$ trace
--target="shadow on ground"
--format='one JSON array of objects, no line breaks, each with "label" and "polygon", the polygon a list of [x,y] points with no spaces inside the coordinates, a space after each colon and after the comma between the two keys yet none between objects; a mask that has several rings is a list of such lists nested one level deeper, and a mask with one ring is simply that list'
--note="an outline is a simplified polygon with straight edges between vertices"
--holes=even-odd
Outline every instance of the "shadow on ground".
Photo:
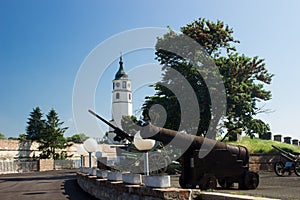
[{"label": "shadow on ground", "polygon": [[77,183],[77,182],[76,178],[72,178],[74,179],[69,179],[64,182],[63,185],[63,190],[64,190],[63,194],[66,195],[67,198],[71,200],[98,200],[87,193],[83,191]]}]

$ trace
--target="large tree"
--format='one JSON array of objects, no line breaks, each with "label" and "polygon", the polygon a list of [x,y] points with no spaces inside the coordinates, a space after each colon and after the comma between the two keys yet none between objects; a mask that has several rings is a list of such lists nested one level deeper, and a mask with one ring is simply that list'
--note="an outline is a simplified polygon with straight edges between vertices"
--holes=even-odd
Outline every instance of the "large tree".
[{"label": "large tree", "polygon": [[40,143],[39,150],[43,151],[42,152],[41,157],[44,158],[61,159],[64,154],[63,153],[56,153],[57,149],[63,149],[67,147],[68,145],[66,140],[64,137],[64,133],[67,129],[67,127],[62,127],[62,126],[64,122],[61,122],[57,113],[54,109],[51,109],[47,115],[46,117],[45,128],[43,132],[39,141]]},{"label": "large tree", "polygon": [[[143,106],[144,120],[149,120],[149,115],[152,115],[151,121],[165,121],[159,118],[163,114],[159,112],[152,114],[148,112],[152,105],[159,104],[163,106],[167,113],[165,127],[177,130],[180,123],[185,124],[185,130],[195,132],[199,135],[205,135],[210,129],[217,130],[217,122],[223,120],[223,126],[218,128],[230,134],[236,132],[244,131],[251,136],[255,133],[263,134],[269,131],[269,125],[255,118],[258,113],[263,111],[258,107],[258,102],[266,101],[271,99],[271,92],[264,88],[264,84],[270,84],[273,75],[268,72],[265,66],[264,60],[257,57],[251,58],[236,52],[235,44],[240,42],[232,38],[233,30],[227,25],[220,21],[214,22],[201,18],[181,28],[181,33],[178,34],[171,30],[161,38],[158,39],[156,46],[156,58],[163,66],[163,77],[161,82],[154,85],[156,92],[155,96],[147,97]],[[169,89],[177,83],[176,87],[180,86],[183,91],[185,90],[174,76],[172,72],[175,70],[180,73],[188,82],[195,92],[199,107],[200,121],[192,124],[197,124],[197,127],[191,127],[193,119],[188,120],[183,122],[181,118],[182,115],[179,101],[175,94]],[[217,98],[211,94],[216,88],[209,87],[206,81],[208,77],[214,77],[213,73],[205,71],[210,65],[206,60],[212,60],[218,68],[222,80],[224,84],[226,95],[224,103],[226,107],[226,112],[223,116],[216,112],[217,109],[212,104],[212,98]],[[186,36],[194,40],[203,47],[206,53],[205,55],[196,51],[184,41]],[[193,58],[200,57],[201,67],[195,65]],[[183,53],[180,55],[165,49],[174,49]],[[193,108],[186,108],[184,112],[193,113]],[[187,94],[184,98],[184,101],[189,101],[189,97]]]},{"label": "large tree", "polygon": [[38,107],[37,107],[33,109],[34,110],[30,113],[30,117],[28,118],[26,130],[26,139],[38,141],[40,138],[45,127],[45,120],[43,120],[43,114],[40,108]]}]

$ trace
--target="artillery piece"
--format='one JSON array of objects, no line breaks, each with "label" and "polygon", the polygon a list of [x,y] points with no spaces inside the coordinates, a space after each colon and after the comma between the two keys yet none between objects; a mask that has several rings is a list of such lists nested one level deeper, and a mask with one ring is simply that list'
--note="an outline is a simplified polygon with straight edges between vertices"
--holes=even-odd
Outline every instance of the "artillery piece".
[{"label": "artillery piece", "polygon": [[[113,131],[116,135],[113,140],[120,142],[121,141],[129,141],[123,146],[118,146],[117,154],[122,157],[126,157],[126,160],[122,159],[119,164],[122,166],[119,166],[122,170],[126,170],[130,171],[134,173],[141,173],[144,167],[140,152],[134,147],[136,146],[131,144],[135,138],[118,127],[109,122],[96,113],[91,110],[88,110],[90,113],[113,129]],[[169,156],[164,151],[160,150],[165,148],[161,144],[156,144],[154,148],[150,151],[148,156],[150,173],[153,174],[160,174],[166,172],[168,165],[172,162]],[[106,169],[111,169],[107,166],[104,167],[100,161],[99,165]],[[113,166],[117,168],[118,166]]]},{"label": "artillery piece", "polygon": [[[178,148],[183,150],[184,154],[182,156],[182,172],[178,182],[182,188],[196,188],[198,185],[200,189],[213,189],[217,188],[217,182],[223,188],[228,188],[232,187],[234,183],[238,183],[239,189],[256,189],[259,183],[259,177],[258,173],[249,170],[249,153],[246,147],[238,145],[232,145],[206,138],[172,130],[158,127],[148,123],[145,127],[141,127],[140,134],[144,139],[153,139],[161,142],[165,145],[171,143]],[[121,138],[131,140],[132,142],[132,137],[117,127],[112,127],[112,125],[91,110],[89,112],[110,126],[115,129],[115,133]],[[202,152],[205,156],[200,158],[199,156]]]},{"label": "artillery piece", "polygon": [[[249,171],[249,153],[246,147],[232,145],[206,138],[175,131],[168,129],[157,127],[149,124],[141,129],[141,137],[160,141],[164,144],[172,143],[176,147],[186,149],[185,151],[182,157],[182,172],[179,181],[181,188],[195,188],[198,186],[202,189],[215,189],[217,186],[217,181],[222,188],[231,188],[235,182],[239,184],[239,189],[256,189],[259,183],[259,175],[255,172]],[[199,158],[199,154],[209,150],[203,158]],[[212,147],[210,151],[208,147]],[[188,148],[185,147],[189,144]]]},{"label": "artillery piece", "polygon": [[274,163],[274,170],[276,175],[279,176],[284,176],[285,172],[286,173],[289,175],[293,174],[292,173],[293,170],[297,176],[300,176],[300,160],[299,153],[290,153],[276,146],[272,145],[273,148],[279,151],[281,156],[286,160],[285,162],[281,161],[281,160]]}]

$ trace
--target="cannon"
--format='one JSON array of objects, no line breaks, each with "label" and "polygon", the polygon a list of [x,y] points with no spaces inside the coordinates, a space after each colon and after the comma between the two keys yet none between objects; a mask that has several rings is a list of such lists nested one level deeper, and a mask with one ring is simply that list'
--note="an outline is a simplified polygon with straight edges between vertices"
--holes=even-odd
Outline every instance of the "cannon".
[{"label": "cannon", "polygon": [[274,170],[276,175],[279,176],[284,176],[285,172],[286,173],[289,175],[293,174],[292,173],[293,170],[297,176],[300,176],[300,160],[299,153],[290,153],[276,146],[272,145],[273,148],[279,151],[281,156],[286,160],[285,162],[281,161],[281,160],[274,163]]},{"label": "cannon", "polygon": [[[182,157],[182,172],[178,182],[182,188],[188,188],[213,189],[217,188],[217,182],[223,188],[231,188],[237,182],[239,189],[256,189],[259,183],[259,177],[258,173],[249,170],[249,153],[246,147],[242,146],[231,145],[223,142],[219,142],[214,140],[168,129],[157,127],[151,124],[149,124],[141,129],[141,136],[144,138],[154,139],[155,140],[160,141],[164,144],[168,144],[171,142],[175,147],[186,149]],[[202,158],[198,156],[202,153],[205,152],[210,145],[212,147],[210,151],[205,153],[207,155]],[[189,144],[188,148],[185,147]]]},{"label": "cannon", "polygon": [[[259,177],[258,173],[249,170],[249,153],[246,147],[238,145],[231,145],[224,142],[219,142],[215,140],[180,132],[155,126],[150,123],[140,129],[140,135],[145,139],[153,139],[166,145],[170,143],[178,148],[183,150],[181,175],[179,179],[179,183],[182,188],[188,188],[213,189],[217,189],[217,182],[223,188],[229,189],[237,182],[239,189],[256,189],[259,183]],[[114,126],[92,111],[90,109],[89,112],[105,123],[112,127],[119,138],[126,139],[132,142],[132,137],[117,127]],[[205,157],[200,157],[201,153],[204,153]]]},{"label": "cannon", "polygon": [[[119,142],[122,141],[129,141],[123,146],[118,146],[117,154],[122,157],[126,157],[126,159],[119,162],[120,166],[123,170],[125,169],[132,172],[136,172],[140,173],[143,169],[143,161],[140,160],[141,158],[140,152],[131,144],[133,141],[133,137],[118,127],[109,122],[105,119],[93,111],[88,109],[88,112],[112,128],[115,135],[114,140]],[[166,172],[168,166],[171,162],[170,157],[164,152],[159,149],[164,147],[159,144],[156,144],[149,154],[148,159],[150,164],[149,168],[150,170],[150,174],[158,174]],[[104,166],[100,161],[99,166],[103,166],[100,168],[108,169],[108,166]],[[117,168],[119,166],[114,166]]]}]

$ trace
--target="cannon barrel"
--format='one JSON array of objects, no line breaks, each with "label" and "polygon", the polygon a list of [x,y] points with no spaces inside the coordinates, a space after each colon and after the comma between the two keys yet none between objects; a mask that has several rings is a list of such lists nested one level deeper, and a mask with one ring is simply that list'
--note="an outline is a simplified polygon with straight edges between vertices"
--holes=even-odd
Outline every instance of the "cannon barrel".
[{"label": "cannon barrel", "polygon": [[93,111],[92,110],[88,110],[89,114],[90,113],[103,122],[109,126],[113,129],[114,129],[114,133],[118,136],[115,139],[115,140],[120,141],[124,139],[126,139],[131,142],[133,141],[133,137],[128,134],[122,130],[118,127],[115,126],[109,122]]},{"label": "cannon barrel", "polygon": [[213,149],[216,150],[224,150],[224,149],[228,150],[234,155],[236,155],[238,160],[242,160],[244,165],[247,165],[249,162],[249,153],[246,147],[238,145],[233,145],[206,138],[185,133],[186,132],[179,132],[172,130],[155,126],[151,124],[148,124],[148,125],[142,128],[141,131],[141,136],[146,139],[153,139],[162,142],[163,144],[167,144],[171,142],[172,140],[172,144],[180,148],[186,148],[186,145],[189,144],[188,150],[200,150],[205,140],[205,145],[213,145]]},{"label": "cannon barrel", "polygon": [[271,146],[280,152],[282,156],[283,156],[289,160],[290,161],[294,161],[298,158],[297,155],[295,155],[286,151],[285,151],[282,149],[276,146],[272,145]]}]

